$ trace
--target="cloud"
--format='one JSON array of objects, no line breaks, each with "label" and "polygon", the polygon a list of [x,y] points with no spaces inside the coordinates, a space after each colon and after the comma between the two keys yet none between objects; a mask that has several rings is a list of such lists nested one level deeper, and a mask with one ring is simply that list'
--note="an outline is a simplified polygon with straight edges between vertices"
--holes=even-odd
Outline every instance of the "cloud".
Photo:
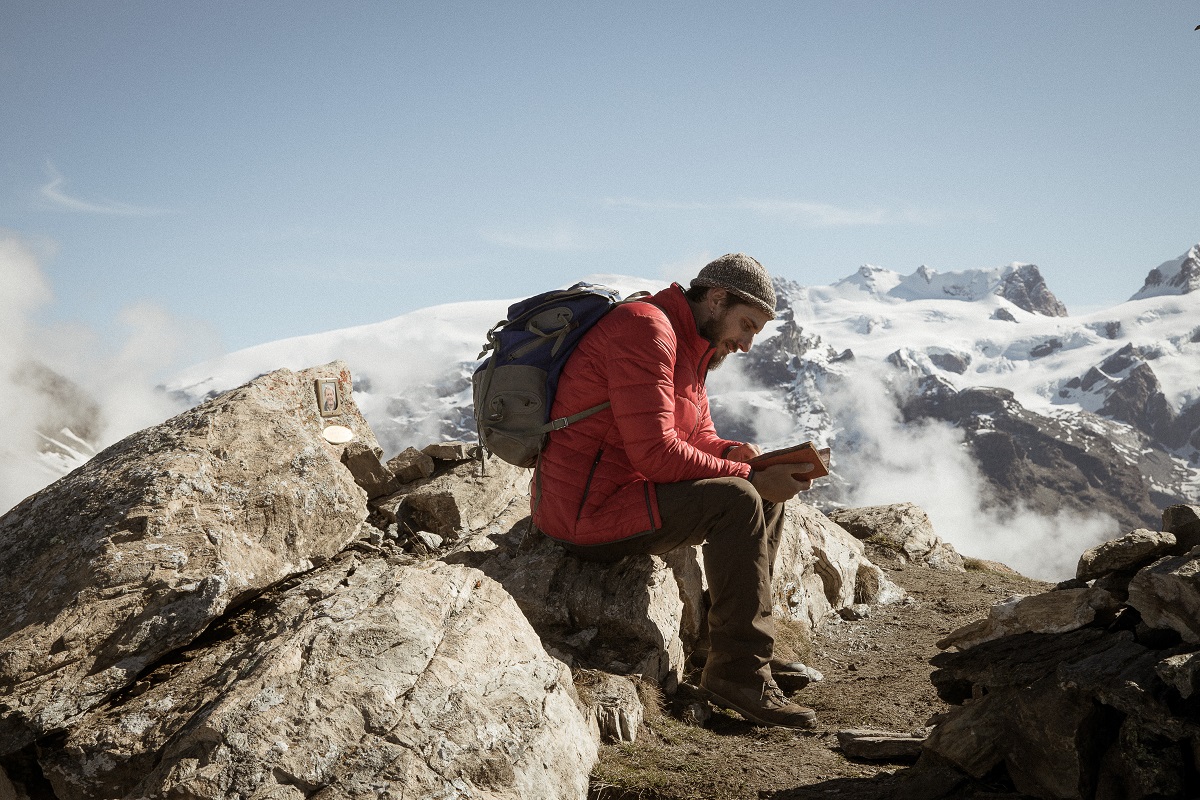
[{"label": "cloud", "polygon": [[4,413],[0,415],[0,513],[79,465],[100,449],[140,429],[158,423],[183,410],[187,405],[157,386],[163,375],[217,351],[216,333],[200,322],[180,319],[149,303],[134,304],[122,310],[116,321],[124,333],[112,347],[94,330],[77,322],[46,327],[35,316],[54,300],[34,247],[23,237],[0,230],[0,381],[0,397],[5,398]]},{"label": "cloud", "polygon": [[58,207],[82,213],[121,216],[155,216],[172,213],[168,210],[149,207],[137,206],[101,198],[98,202],[80,199],[67,193],[63,190],[65,179],[52,163],[47,162],[47,170],[50,180],[40,188],[39,193],[43,198]]},{"label": "cloud", "polygon": [[593,237],[567,225],[562,225],[540,230],[531,230],[517,231],[494,228],[485,229],[480,235],[485,240],[493,244],[516,249],[555,252],[587,249],[593,246]]},{"label": "cloud", "polygon": [[880,367],[880,372],[854,372],[840,388],[826,393],[824,400],[840,433],[835,463],[852,485],[847,505],[862,506],[912,502],[927,511],[938,535],[964,555],[999,561],[1028,576],[1055,581],[1073,577],[1080,552],[1117,534],[1118,523],[1108,515],[1081,513],[1063,509],[1049,516],[1021,506],[1002,509],[989,506],[990,487],[966,447],[963,432],[942,421],[904,422],[895,400],[895,391]]},{"label": "cloud", "polygon": [[904,225],[933,225],[976,217],[973,213],[909,207],[899,208],[873,207],[852,208],[823,203],[789,200],[744,198],[720,203],[666,201],[650,201],[633,198],[606,198],[604,204],[610,207],[663,211],[686,211],[720,213],[748,213],[760,216],[777,218],[792,224],[810,228],[866,227]]}]

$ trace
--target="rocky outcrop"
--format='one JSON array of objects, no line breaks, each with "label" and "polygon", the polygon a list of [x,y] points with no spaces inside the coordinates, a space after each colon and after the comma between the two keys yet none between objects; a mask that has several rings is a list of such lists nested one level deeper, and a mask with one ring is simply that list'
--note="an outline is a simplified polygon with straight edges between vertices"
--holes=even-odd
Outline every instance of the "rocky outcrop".
[{"label": "rocky outcrop", "polygon": [[1056,317],[1068,317],[1067,309],[1049,289],[1036,266],[1032,264],[1025,264],[1015,268],[1005,274],[995,292],[1023,310],[1042,315]]},{"label": "rocky outcrop", "polygon": [[[343,798],[391,795],[582,798],[596,753],[597,727],[579,707],[568,669],[546,650],[510,595],[480,571],[403,553],[415,540],[371,526],[386,520],[367,498],[389,499],[396,475],[379,461],[375,439],[352,401],[350,373],[338,362],[303,372],[275,371],[119,443],[0,518],[0,770],[16,798],[176,797]],[[458,536],[468,533],[483,500],[467,486],[446,526]],[[432,457],[444,474],[469,453],[441,443]],[[437,469],[415,491],[441,496]],[[492,470],[491,495],[507,485],[499,470]],[[328,390],[330,408],[318,409],[318,388]]]},{"label": "rocky outcrop", "polygon": [[[448,561],[474,566],[502,584],[518,603],[551,652],[572,666],[621,674],[637,674],[672,689],[682,678],[685,661],[700,637],[706,612],[704,567],[699,547],[682,548],[662,556],[631,556],[609,565],[580,560],[531,527],[528,517],[515,518],[515,512],[489,529],[464,541],[461,547],[441,557]],[[776,612],[812,631],[842,611],[863,604],[893,603],[905,595],[864,553],[863,545],[813,507],[794,501],[787,506],[784,533],[771,579]]]},{"label": "rocky outcrop", "polygon": [[1170,467],[1156,457],[1145,438],[1090,414],[1079,420],[1044,416],[1023,408],[1008,389],[970,388],[960,391],[938,377],[924,377],[919,391],[902,406],[906,421],[940,418],[961,429],[971,452],[990,485],[993,505],[1000,508],[1027,507],[1052,516],[1065,506],[1085,513],[1106,513],[1127,529],[1157,524],[1160,506],[1149,476]]},{"label": "rocky outcrop", "polygon": [[[120,442],[0,518],[0,692],[6,699],[0,712],[0,754],[13,752],[37,738],[67,728],[84,712],[130,686],[140,672],[170,652],[191,642],[227,610],[278,582],[331,558],[353,539],[366,516],[365,495],[339,461],[343,448],[321,437],[326,421],[336,420],[359,440],[374,444],[373,436],[350,399],[350,376],[341,363],[303,372],[277,371]],[[344,397],[341,416],[329,419],[318,414],[314,384],[318,378],[334,381]]]},{"label": "rocky outcrop", "polygon": [[951,545],[943,541],[936,535],[931,521],[923,509],[909,502],[891,505],[837,509],[829,511],[829,518],[860,540],[868,540],[893,553],[900,564],[921,563],[936,569],[965,572],[963,557]]},{"label": "rocky outcrop", "polygon": [[1169,508],[1163,515],[1163,532],[1138,531],[1094,549],[1081,558],[1076,587],[1001,603],[987,619],[956,631],[938,645],[959,648],[934,657],[931,679],[943,699],[958,706],[937,720],[916,770],[939,770],[948,763],[972,778],[1005,776],[1021,794],[1041,798],[1149,798],[1194,796],[1200,740],[1200,715],[1192,698],[1199,687],[1200,640],[1195,623],[1200,550],[1194,547],[1182,555],[1162,555],[1180,546],[1174,527],[1185,529],[1200,516],[1200,507]]},{"label": "rocky outcrop", "polygon": [[1178,294],[1186,294],[1200,289],[1200,244],[1197,244],[1181,257],[1165,263],[1149,272],[1141,289],[1130,298],[1136,300],[1163,295]]},{"label": "rocky outcrop", "polygon": [[345,553],[332,564],[265,596],[209,633],[208,640],[141,678],[131,695],[96,708],[74,725],[62,746],[42,763],[58,798],[149,797],[231,798],[375,797],[381,792],[427,797],[578,798],[586,793],[588,768],[597,755],[593,731],[577,705],[569,670],[546,654],[531,627],[502,587],[476,571],[435,561],[417,564]]}]

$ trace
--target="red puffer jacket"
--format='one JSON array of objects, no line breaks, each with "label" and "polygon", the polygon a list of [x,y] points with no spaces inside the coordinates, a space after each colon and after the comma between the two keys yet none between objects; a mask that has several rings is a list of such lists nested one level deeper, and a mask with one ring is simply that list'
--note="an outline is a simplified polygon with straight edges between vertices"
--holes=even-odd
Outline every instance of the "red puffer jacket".
[{"label": "red puffer jacket", "polygon": [[703,379],[714,349],[698,332],[694,315],[679,283],[642,302],[626,303],[614,309],[584,336],[562,371],[553,408],[554,419],[609,401],[611,407],[551,434],[534,479],[532,505],[535,525],[549,536],[583,545],[611,542],[661,527],[654,485],[721,476],[749,477],[750,466],[720,456],[737,443],[718,437],[712,423]]}]

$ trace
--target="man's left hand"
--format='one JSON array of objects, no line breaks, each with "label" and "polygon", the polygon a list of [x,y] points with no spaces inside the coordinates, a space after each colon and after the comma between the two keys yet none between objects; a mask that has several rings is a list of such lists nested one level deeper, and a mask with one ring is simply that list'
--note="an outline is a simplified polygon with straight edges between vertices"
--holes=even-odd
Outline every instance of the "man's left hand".
[{"label": "man's left hand", "polygon": [[762,453],[761,448],[754,444],[741,444],[730,449],[725,457],[728,460],[745,463]]}]

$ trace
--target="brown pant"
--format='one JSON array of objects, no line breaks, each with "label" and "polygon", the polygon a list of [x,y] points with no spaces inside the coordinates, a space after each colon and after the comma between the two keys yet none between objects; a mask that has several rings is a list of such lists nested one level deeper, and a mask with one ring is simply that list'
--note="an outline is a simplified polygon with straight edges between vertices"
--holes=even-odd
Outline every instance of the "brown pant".
[{"label": "brown pant", "polygon": [[563,543],[564,548],[585,559],[611,561],[633,554],[662,554],[681,546],[703,544],[703,554],[711,604],[708,614],[710,648],[706,671],[728,679],[746,680],[754,671],[769,679],[767,663],[773,652],[774,632],[772,609],[771,572],[782,534],[784,505],[765,502],[749,482],[736,476],[656,485],[662,528],[610,543],[588,546]]}]

